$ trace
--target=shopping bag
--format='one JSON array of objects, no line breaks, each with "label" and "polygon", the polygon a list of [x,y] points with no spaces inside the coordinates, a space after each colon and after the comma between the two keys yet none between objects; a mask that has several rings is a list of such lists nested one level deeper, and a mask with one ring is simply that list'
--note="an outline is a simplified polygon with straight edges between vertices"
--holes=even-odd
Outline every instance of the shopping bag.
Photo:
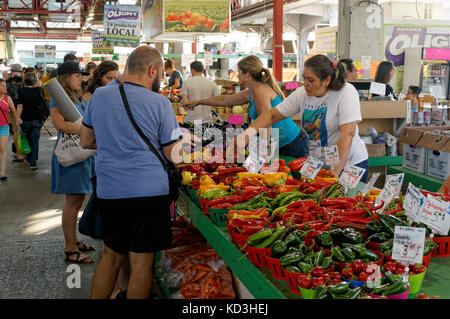
[{"label": "shopping bag", "polygon": [[28,140],[25,133],[23,133],[20,129],[19,132],[17,136],[17,150],[19,154],[24,155],[28,154],[31,152],[31,148]]},{"label": "shopping bag", "polygon": [[93,192],[83,213],[78,223],[78,229],[80,233],[84,235],[89,236],[94,239],[103,239],[102,230],[101,214],[96,191],[96,176],[92,176],[91,180],[93,188]]},{"label": "shopping bag", "polygon": [[96,153],[96,150],[87,149],[83,149],[80,144],[80,138],[79,134],[70,134],[62,133],[59,139],[55,149],[55,154],[59,163],[64,167],[71,166],[85,160]]}]

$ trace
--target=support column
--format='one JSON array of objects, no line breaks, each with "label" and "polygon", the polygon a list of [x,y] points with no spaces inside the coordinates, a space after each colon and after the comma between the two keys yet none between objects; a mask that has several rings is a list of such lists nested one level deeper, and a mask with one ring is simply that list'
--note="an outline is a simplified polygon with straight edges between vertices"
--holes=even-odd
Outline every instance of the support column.
[{"label": "support column", "polygon": [[283,32],[283,0],[274,0],[273,11],[274,22],[273,25],[273,63],[272,67],[273,69],[273,73],[275,80],[281,82],[282,80],[283,55],[283,36],[282,38]]}]

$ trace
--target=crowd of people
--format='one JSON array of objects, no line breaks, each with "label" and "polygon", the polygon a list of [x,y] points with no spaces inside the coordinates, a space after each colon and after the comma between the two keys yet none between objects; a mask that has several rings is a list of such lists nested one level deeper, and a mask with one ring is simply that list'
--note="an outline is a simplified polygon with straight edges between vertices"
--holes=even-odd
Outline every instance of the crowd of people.
[{"label": "crowd of people", "polygon": [[[180,89],[182,104],[187,110],[186,121],[211,122],[211,106],[229,107],[249,103],[249,114],[253,124],[234,140],[248,142],[258,132],[265,132],[262,137],[268,139],[273,129],[278,129],[280,154],[300,158],[326,146],[338,145],[339,161],[332,169],[337,177],[348,163],[367,169],[361,181],[366,182],[368,171],[368,153],[358,133],[358,124],[361,120],[360,99],[357,90],[350,84],[358,75],[352,60],[348,59],[335,63],[322,54],[311,57],[304,63],[303,84],[286,99],[271,73],[257,56],[248,56],[240,60],[235,71],[238,83],[246,89],[231,96],[221,96],[219,87],[205,76],[205,66],[197,60],[190,65],[191,76],[184,81],[171,58],[165,61],[158,50],[149,46],[140,46],[129,55],[124,72],[120,74],[118,65],[112,61],[105,61],[99,64],[88,63],[82,71],[76,55],[66,54],[63,63],[51,72],[14,65],[8,80],[0,80],[0,141],[1,179],[6,181],[6,146],[10,133],[17,134],[19,128],[27,136],[32,151],[23,158],[19,151],[15,155],[14,162],[26,161],[34,171],[38,168],[40,132],[43,124],[42,108],[48,104],[51,120],[58,132],[54,150],[65,134],[79,134],[81,147],[96,150],[96,154],[69,166],[63,166],[53,151],[51,167],[51,193],[66,195],[62,211],[62,226],[65,242],[65,261],[81,264],[96,262],[87,253],[97,248],[78,240],[77,229],[79,212],[87,195],[91,195],[83,214],[96,214],[101,234],[94,237],[103,239],[102,254],[97,266],[92,286],[92,298],[148,298],[151,290],[154,252],[169,248],[171,240],[169,186],[168,175],[161,161],[176,163],[181,161],[183,144],[190,144],[192,137],[181,130],[169,100],[158,93],[165,80],[169,89]],[[55,76],[82,117],[82,123],[68,121],[42,85]],[[295,124],[291,117],[299,112],[302,125]],[[412,99],[421,93],[413,86],[410,93]],[[392,69],[382,68],[389,76],[382,81],[391,79]]]}]

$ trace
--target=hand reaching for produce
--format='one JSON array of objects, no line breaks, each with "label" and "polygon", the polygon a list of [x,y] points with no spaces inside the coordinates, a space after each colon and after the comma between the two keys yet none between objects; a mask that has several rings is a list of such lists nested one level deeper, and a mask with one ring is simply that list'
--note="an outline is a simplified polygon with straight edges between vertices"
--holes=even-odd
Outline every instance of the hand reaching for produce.
[{"label": "hand reaching for produce", "polygon": [[199,101],[191,101],[187,103],[182,103],[181,106],[186,110],[193,110],[199,103]]},{"label": "hand reaching for produce", "polygon": [[195,143],[201,143],[202,141],[202,140],[193,134],[192,134],[189,132],[183,132],[182,135],[181,143],[184,144],[188,144],[192,146],[195,146]]}]

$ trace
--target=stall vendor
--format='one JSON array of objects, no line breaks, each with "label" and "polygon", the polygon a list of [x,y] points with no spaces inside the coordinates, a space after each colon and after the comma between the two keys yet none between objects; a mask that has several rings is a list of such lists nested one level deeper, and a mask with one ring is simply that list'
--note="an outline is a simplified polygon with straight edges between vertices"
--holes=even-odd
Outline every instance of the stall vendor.
[{"label": "stall vendor", "polygon": [[174,69],[174,62],[171,58],[167,59],[164,66],[166,75],[169,76],[168,85],[169,89],[181,89],[183,84],[183,78],[181,74],[178,70]]},{"label": "stall vendor", "polygon": [[[191,109],[199,105],[222,106],[226,107],[248,103],[250,104],[249,111],[249,116],[252,120],[256,120],[260,115],[273,109],[284,100],[283,94],[268,69],[264,68],[261,60],[257,56],[250,55],[240,60],[237,66],[239,85],[248,88],[234,95],[218,96],[190,102],[184,105],[187,109]],[[277,128],[279,137],[278,146],[280,155],[291,156],[296,158],[303,157],[308,155],[308,145],[306,136],[291,118],[286,118],[278,123],[274,122],[273,125],[264,126],[267,128]],[[271,134],[269,130],[263,130],[262,138],[266,139]]]},{"label": "stall vendor", "polygon": [[325,55],[316,55],[307,60],[304,65],[304,86],[299,88],[281,103],[274,108],[258,117],[234,142],[238,141],[245,137],[246,144],[259,128],[269,127],[300,112],[302,125],[306,130],[310,144],[310,150],[312,154],[314,148],[322,150],[326,146],[338,145],[339,163],[332,168],[333,172],[338,176],[347,164],[367,169],[361,181],[366,182],[368,173],[368,155],[365,145],[358,135],[358,122],[362,121],[359,98],[356,89],[350,84],[346,82],[345,68],[342,63],[332,63]]},{"label": "stall vendor", "polygon": [[408,91],[406,95],[406,100],[410,100],[411,102],[411,110],[418,110],[418,97],[421,93],[422,91],[420,87],[411,85],[410,87],[409,85]]}]

